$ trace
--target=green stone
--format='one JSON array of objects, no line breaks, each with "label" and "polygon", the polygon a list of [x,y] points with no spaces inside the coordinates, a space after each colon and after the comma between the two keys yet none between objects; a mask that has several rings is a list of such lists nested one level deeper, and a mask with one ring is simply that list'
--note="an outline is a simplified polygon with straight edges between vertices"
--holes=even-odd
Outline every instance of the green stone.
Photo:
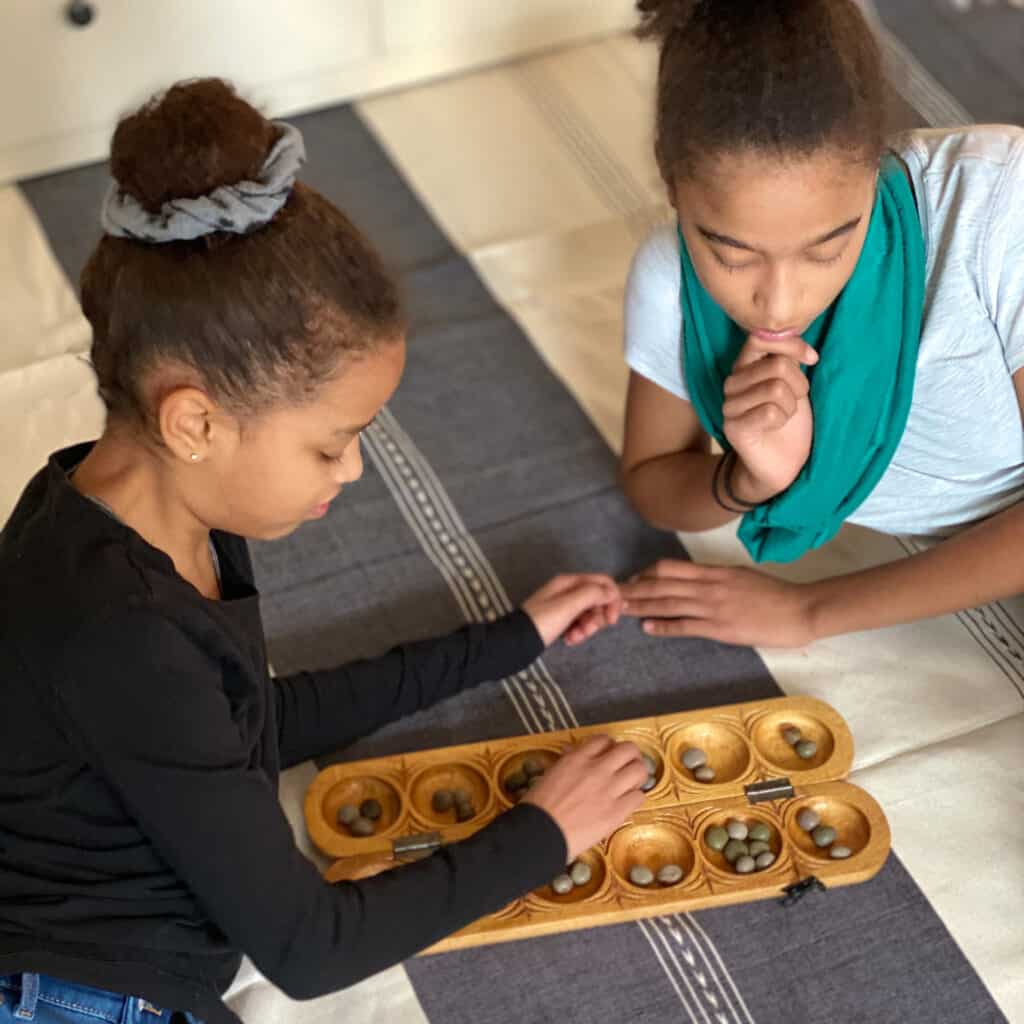
[{"label": "green stone", "polygon": [[728,863],[735,864],[740,857],[749,856],[749,847],[744,841],[737,839],[730,839],[722,852],[724,857]]},{"label": "green stone", "polygon": [[452,809],[454,802],[454,797],[450,790],[436,790],[432,797],[431,805],[433,810],[438,813],[445,813]]},{"label": "green stone", "polygon": [[820,823],[820,817],[818,813],[811,808],[805,807],[798,812],[797,817],[797,823],[801,829],[807,832],[813,831]]},{"label": "green stone", "polygon": [[750,826],[748,836],[750,840],[762,842],[769,842],[772,837],[772,830],[765,822],[757,822]]},{"label": "green stone", "polygon": [[652,884],[655,877],[653,872],[648,867],[637,865],[631,868],[629,874],[630,881],[636,886],[645,887]]},{"label": "green stone", "polygon": [[592,875],[592,870],[589,864],[583,861],[576,861],[571,867],[569,874],[574,885],[579,886],[585,886],[591,881]]},{"label": "green stone", "polygon": [[837,833],[835,829],[826,825],[818,825],[811,833],[812,838],[816,846],[820,848],[824,848],[829,846],[834,843],[837,837]]},{"label": "green stone", "polygon": [[829,853],[831,858],[836,859],[848,859],[852,854],[852,850],[846,846],[838,844],[835,844],[830,847]]},{"label": "green stone", "polygon": [[565,895],[572,891],[573,887],[573,879],[567,874],[558,875],[552,882],[551,887],[557,895]]},{"label": "green stone", "polygon": [[761,854],[770,850],[769,843],[759,840],[749,843],[749,855],[756,858]]},{"label": "green stone", "polygon": [[509,775],[505,780],[505,787],[508,792],[515,793],[526,788],[528,784],[528,776],[523,772],[516,772]]},{"label": "green stone", "polygon": [[531,757],[526,757],[522,764],[522,773],[528,777],[532,777],[540,775],[544,773],[544,768],[542,763],[538,760]]},{"label": "green stone", "polygon": [[657,763],[654,758],[647,754],[643,754],[642,758],[647,769],[649,775],[656,776],[658,768]]},{"label": "green stone", "polygon": [[376,830],[373,821],[364,817],[357,817],[348,826],[352,836],[365,837],[374,835]]},{"label": "green stone", "polygon": [[472,803],[457,803],[455,808],[456,812],[456,821],[460,823],[468,821],[476,816],[476,811]]},{"label": "green stone", "polygon": [[337,818],[338,822],[346,826],[351,824],[359,815],[358,807],[352,804],[345,804],[340,807],[337,813]]},{"label": "green stone", "polygon": [[783,729],[782,734],[785,742],[791,746],[793,746],[802,739],[802,734],[800,730],[792,725]]},{"label": "green stone", "polygon": [[681,881],[684,875],[682,867],[676,864],[667,864],[660,869],[657,874],[657,879],[660,884],[665,885],[674,885]]},{"label": "green stone", "polygon": [[756,868],[756,863],[754,859],[748,855],[744,855],[737,859],[734,866],[737,873],[742,874],[748,874],[753,872]]},{"label": "green stone", "polygon": [[811,740],[802,740],[796,744],[794,749],[800,758],[806,760],[813,758],[817,752],[817,746],[815,742]]},{"label": "green stone", "polygon": [[380,802],[372,798],[363,801],[359,809],[362,817],[372,821],[377,821],[382,816],[382,808]]},{"label": "green stone", "polygon": [[763,870],[771,866],[775,863],[776,858],[775,854],[770,851],[765,851],[755,857],[755,863],[758,870]]},{"label": "green stone", "polygon": [[730,819],[726,825],[726,830],[731,839],[744,840],[748,838],[749,832],[748,826],[743,822],[736,819]]},{"label": "green stone", "polygon": [[707,760],[706,754],[702,749],[695,748],[688,748],[682,755],[682,762],[685,767],[692,771],[706,764]]},{"label": "green stone", "polygon": [[657,780],[654,775],[650,775],[640,787],[642,792],[646,793],[652,790],[657,785]]},{"label": "green stone", "polygon": [[707,765],[703,765],[694,771],[694,778],[698,781],[704,783],[709,783],[714,781],[716,776],[714,769]]},{"label": "green stone", "polygon": [[705,834],[705,842],[708,847],[717,852],[721,852],[725,847],[729,841],[729,836],[726,830],[719,826],[715,826],[708,829]]}]

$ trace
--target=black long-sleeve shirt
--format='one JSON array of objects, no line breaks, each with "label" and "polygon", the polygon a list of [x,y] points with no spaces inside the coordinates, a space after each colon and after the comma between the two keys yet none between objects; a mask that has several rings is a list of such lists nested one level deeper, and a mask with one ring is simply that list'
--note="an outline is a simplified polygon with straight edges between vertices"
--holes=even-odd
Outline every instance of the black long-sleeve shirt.
[{"label": "black long-sleeve shirt", "polygon": [[313,997],[344,987],[414,953],[554,876],[566,862],[565,840],[554,820],[533,805],[519,805],[473,837],[414,864],[363,882],[328,886],[296,848],[275,792],[279,769],[342,746],[388,722],[484,681],[512,674],[538,656],[543,645],[529,618],[519,611],[489,626],[472,625],[441,639],[402,646],[375,660],[273,680],[268,675],[259,605],[246,544],[238,537],[215,532],[223,600],[209,601],[178,575],[168,557],[71,488],[66,474],[89,450],[83,445],[57,454],[29,485],[0,537],[0,974],[35,971],[147,998],[156,1005],[192,1012],[210,1024],[238,1020],[220,1000],[245,952],[266,976],[294,998]]}]

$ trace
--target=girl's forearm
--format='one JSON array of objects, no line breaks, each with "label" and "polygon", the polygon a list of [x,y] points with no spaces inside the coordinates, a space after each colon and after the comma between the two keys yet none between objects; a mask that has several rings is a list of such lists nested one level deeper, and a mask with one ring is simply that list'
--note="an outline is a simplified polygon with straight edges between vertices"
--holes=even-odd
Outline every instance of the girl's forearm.
[{"label": "girl's forearm", "polygon": [[923,552],[878,567],[808,585],[808,614],[815,636],[819,638],[901,624],[963,610],[1024,592],[1024,504],[1015,506]]},{"label": "girl's forearm", "polygon": [[[661,456],[622,471],[622,485],[631,502],[644,518],[661,529],[688,532],[700,532],[716,528],[739,517],[741,513],[724,508],[715,498],[712,488],[713,476],[723,455],[694,451],[684,451]],[[768,500],[772,495],[750,476],[742,462],[735,462],[731,469],[729,482],[734,494],[744,502],[755,503]]]},{"label": "girl's forearm", "polygon": [[724,508],[716,502],[712,492],[712,478],[721,456],[697,451],[685,451],[659,456],[622,471],[622,486],[634,507],[648,521],[661,529],[677,531],[698,532],[713,529],[736,518],[738,514]]}]

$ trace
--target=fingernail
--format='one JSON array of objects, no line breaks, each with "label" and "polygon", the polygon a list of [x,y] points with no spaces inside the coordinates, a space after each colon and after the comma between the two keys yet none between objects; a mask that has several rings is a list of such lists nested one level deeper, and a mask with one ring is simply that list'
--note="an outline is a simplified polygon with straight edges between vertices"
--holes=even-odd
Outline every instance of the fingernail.
[{"label": "fingernail", "polygon": [[649,622],[644,622],[642,628],[645,633],[652,634],[655,629],[654,623],[647,621]]}]

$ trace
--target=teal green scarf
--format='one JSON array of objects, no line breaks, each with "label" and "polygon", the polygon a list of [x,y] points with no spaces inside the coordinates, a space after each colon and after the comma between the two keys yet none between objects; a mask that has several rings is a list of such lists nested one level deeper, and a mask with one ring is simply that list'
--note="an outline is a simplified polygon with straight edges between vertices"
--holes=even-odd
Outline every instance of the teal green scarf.
[{"label": "teal green scarf", "polygon": [[[799,476],[786,491],[744,515],[738,535],[755,561],[789,562],[829,540],[871,492],[887,468],[902,437],[911,404],[924,303],[926,252],[913,193],[898,160],[884,161],[864,248],[851,278],[835,302],[810,326],[803,339],[819,353],[819,363],[807,369],[815,432],[810,455]],[[723,431],[723,387],[747,336],[714,302],[698,280],[680,233],[684,365],[690,398],[705,430],[728,450]]]}]

